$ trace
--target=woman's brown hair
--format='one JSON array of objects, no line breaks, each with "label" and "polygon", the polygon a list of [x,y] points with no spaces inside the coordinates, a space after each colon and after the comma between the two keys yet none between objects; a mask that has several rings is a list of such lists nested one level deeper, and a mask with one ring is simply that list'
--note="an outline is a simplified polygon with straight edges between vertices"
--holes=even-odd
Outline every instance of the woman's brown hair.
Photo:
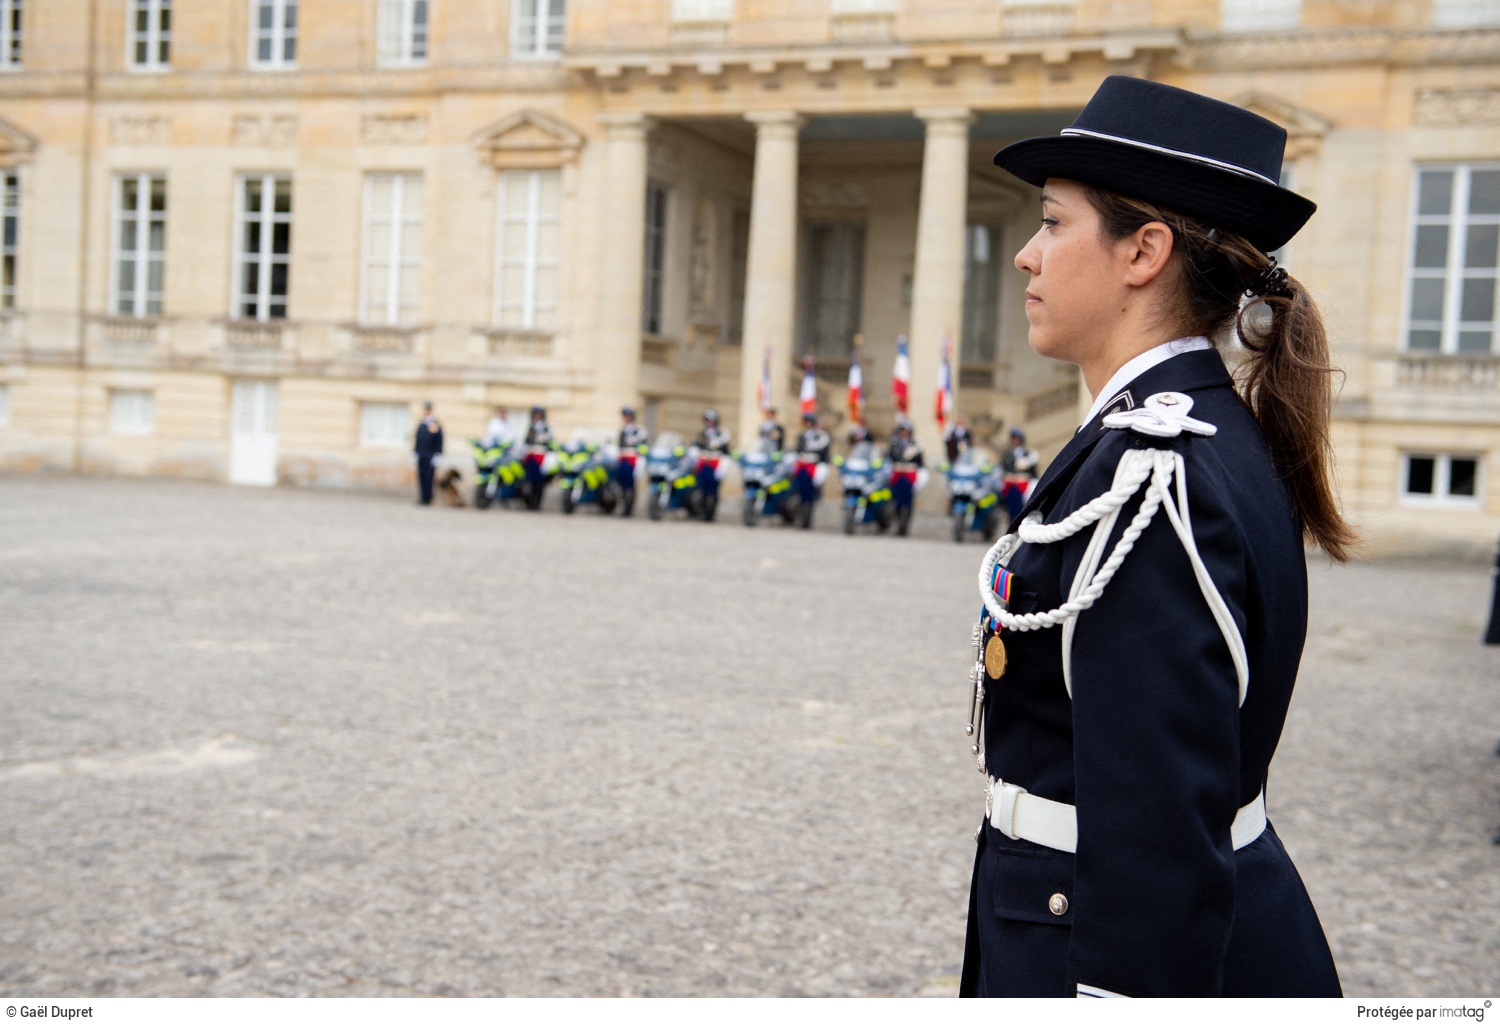
[{"label": "woman's brown hair", "polygon": [[[1333,400],[1333,377],[1340,372],[1332,366],[1326,332],[1316,305],[1303,285],[1275,266],[1275,261],[1242,237],[1224,233],[1200,221],[1095,187],[1087,187],[1088,200],[1100,216],[1102,233],[1114,240],[1126,237],[1150,222],[1163,222],[1173,232],[1180,300],[1173,312],[1180,321],[1166,326],[1182,335],[1202,335],[1215,340],[1235,329],[1249,354],[1235,371],[1238,390],[1266,436],[1274,465],[1285,480],[1305,539],[1339,562],[1347,562],[1360,537],[1340,512],[1333,480],[1333,456],[1329,429]],[[1249,292],[1269,309],[1269,316],[1246,316],[1260,304],[1240,301]]]}]

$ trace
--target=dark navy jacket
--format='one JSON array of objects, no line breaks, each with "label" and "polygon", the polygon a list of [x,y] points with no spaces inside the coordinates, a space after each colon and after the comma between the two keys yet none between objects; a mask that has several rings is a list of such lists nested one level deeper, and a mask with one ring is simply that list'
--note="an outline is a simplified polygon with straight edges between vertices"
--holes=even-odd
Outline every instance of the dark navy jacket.
[{"label": "dark navy jacket", "polygon": [[442,453],[444,446],[442,426],[435,417],[427,416],[417,426],[414,437],[414,451],[420,463],[430,464],[431,458]]},{"label": "dark navy jacket", "polygon": [[[1260,793],[1286,716],[1306,632],[1307,584],[1303,543],[1285,490],[1273,471],[1263,435],[1239,397],[1216,350],[1179,354],[1141,374],[1070,441],[1038,484],[1023,514],[1039,509],[1052,524],[1110,489],[1120,457],[1129,447],[1174,448],[1183,454],[1195,542],[1247,645],[1250,674],[1243,707],[1230,653],[1164,511],[1158,512],[1095,605],[1079,615],[1072,647],[1072,697],[1063,686],[1060,627],[1001,633],[1010,661],[1000,680],[988,679],[985,741],[989,773],[1046,798],[1077,805],[1077,856],[1006,837],[987,822],[981,833],[973,880],[963,994],[1072,996],[1080,984],[1128,995],[1336,995],[1338,980],[1320,925],[1298,875],[1272,829],[1236,853],[1229,832],[1237,810]],[[1093,530],[1091,526],[1061,543],[1023,545],[1011,559],[1013,613],[1048,611],[1063,604]],[[1191,416],[1217,426],[1216,435],[1162,439],[1102,426],[1103,417],[1167,390],[1192,398]],[[1106,555],[1138,507],[1144,486],[1120,513]]]}]

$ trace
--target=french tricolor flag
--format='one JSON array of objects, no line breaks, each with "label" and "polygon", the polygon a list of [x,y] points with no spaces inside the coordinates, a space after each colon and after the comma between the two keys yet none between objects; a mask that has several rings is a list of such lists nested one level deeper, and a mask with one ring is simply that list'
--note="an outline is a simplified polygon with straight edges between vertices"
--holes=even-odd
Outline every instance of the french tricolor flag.
[{"label": "french tricolor flag", "polygon": [[951,363],[952,342],[951,337],[945,337],[942,360],[939,368],[937,389],[935,400],[935,416],[940,429],[944,429],[953,409],[953,397]]},{"label": "french tricolor flag", "polygon": [[804,374],[800,394],[800,405],[802,414],[817,414],[817,395],[816,382],[814,374],[814,361],[812,355],[806,355],[803,360]]},{"label": "french tricolor flag", "polygon": [[909,391],[911,370],[907,335],[898,335],[898,349],[893,371],[892,393],[899,413],[907,413],[909,404]]},{"label": "french tricolor flag", "polygon": [[851,360],[848,381],[848,408],[851,422],[858,422],[862,419],[863,397],[863,384],[862,371],[858,355],[858,351],[856,347]]},{"label": "french tricolor flag", "polygon": [[765,350],[763,366],[761,377],[757,390],[757,402],[762,414],[769,414],[771,406],[771,387],[770,368],[772,356],[772,349],[768,345]]}]

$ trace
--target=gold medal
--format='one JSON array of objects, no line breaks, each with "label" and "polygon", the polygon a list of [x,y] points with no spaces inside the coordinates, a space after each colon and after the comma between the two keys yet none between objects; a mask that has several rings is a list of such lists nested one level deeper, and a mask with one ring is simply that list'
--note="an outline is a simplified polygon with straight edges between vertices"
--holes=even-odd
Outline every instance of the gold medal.
[{"label": "gold medal", "polygon": [[984,651],[984,662],[986,672],[991,679],[999,679],[1005,671],[1007,662],[1007,654],[1003,643],[998,633],[992,635],[987,641]]}]

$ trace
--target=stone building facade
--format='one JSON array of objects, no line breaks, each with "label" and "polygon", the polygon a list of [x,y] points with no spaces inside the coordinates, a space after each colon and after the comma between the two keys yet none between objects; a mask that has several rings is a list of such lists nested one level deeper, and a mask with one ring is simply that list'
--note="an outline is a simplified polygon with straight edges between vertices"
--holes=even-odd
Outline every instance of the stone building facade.
[{"label": "stone building facade", "polygon": [[989,164],[999,145],[1066,125],[1107,73],[1149,76],[1244,104],[1289,128],[1286,182],[1321,205],[1283,261],[1321,297],[1346,377],[1336,426],[1347,506],[1378,546],[1489,545],[1500,530],[1500,356],[1495,312],[1500,203],[1500,2],[1488,0],[496,0],[240,0],[210,5],[168,0],[0,0],[0,183],[3,187],[4,277],[0,294],[0,468],[191,476],[249,483],[392,486],[410,480],[410,434],[422,399],[433,400],[454,441],[479,432],[493,405],[547,407],[559,432],[616,425],[619,406],[638,405],[650,427],[692,432],[702,407],[718,407],[738,439],[753,433],[764,364],[784,422],[793,420],[802,355],[813,353],[824,414],[839,428],[849,361],[858,354],[877,431],[895,416],[888,385],[899,335],[909,336],[917,434],[936,443],[933,398],[945,347],[951,347],[957,407],[985,437],[1021,423],[1049,456],[1065,441],[1086,399],[1074,371],[1036,358],[1026,345],[1021,276],[1009,263],[1037,220],[1036,196]]}]

